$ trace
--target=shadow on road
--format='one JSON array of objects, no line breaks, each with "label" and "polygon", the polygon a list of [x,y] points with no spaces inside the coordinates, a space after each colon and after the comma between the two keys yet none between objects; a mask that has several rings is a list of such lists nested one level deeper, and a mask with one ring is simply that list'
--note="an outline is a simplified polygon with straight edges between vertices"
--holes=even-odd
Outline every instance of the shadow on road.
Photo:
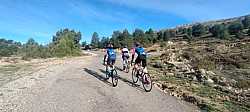
[{"label": "shadow on road", "polygon": [[123,71],[123,69],[117,66],[115,66],[116,69],[120,71]]},{"label": "shadow on road", "polygon": [[[120,80],[124,82],[129,85],[129,86],[134,87],[139,90],[141,91],[145,91],[139,86],[141,85],[135,84],[131,81],[127,79],[122,77],[119,75],[118,74],[119,80]],[[105,70],[101,69],[99,69],[101,72],[105,74],[107,72]]]},{"label": "shadow on road", "polygon": [[84,68],[84,71],[91,75],[95,77],[106,84],[113,87],[111,83],[107,81],[107,79],[106,78],[95,71],[91,70],[87,68]]}]

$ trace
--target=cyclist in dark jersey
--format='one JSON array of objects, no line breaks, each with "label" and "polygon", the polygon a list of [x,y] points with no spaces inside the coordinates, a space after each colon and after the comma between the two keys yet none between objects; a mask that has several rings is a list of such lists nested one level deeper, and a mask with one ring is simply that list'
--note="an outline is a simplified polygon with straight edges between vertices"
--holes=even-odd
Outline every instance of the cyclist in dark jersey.
[{"label": "cyclist in dark jersey", "polygon": [[138,66],[138,64],[141,64],[145,71],[147,72],[146,68],[147,64],[147,60],[146,62],[147,57],[146,53],[143,47],[138,43],[137,44],[136,42],[135,47],[136,45],[135,52],[137,55],[137,59],[136,57],[135,63],[136,69]]},{"label": "cyclist in dark jersey", "polygon": [[116,53],[114,49],[112,44],[111,43],[109,44],[108,45],[106,50],[106,54],[104,56],[104,64],[107,57],[107,65],[109,66],[113,66],[115,64],[116,58]]}]

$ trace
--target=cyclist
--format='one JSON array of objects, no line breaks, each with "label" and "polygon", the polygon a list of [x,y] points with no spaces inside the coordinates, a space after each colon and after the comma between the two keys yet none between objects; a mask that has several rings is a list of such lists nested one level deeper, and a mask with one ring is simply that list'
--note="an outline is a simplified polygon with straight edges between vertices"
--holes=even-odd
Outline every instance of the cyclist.
[{"label": "cyclist", "polygon": [[114,49],[112,44],[110,43],[109,43],[106,50],[106,54],[104,56],[104,64],[107,57],[107,62],[108,70],[110,70],[109,66],[110,67],[115,67],[113,65],[115,64],[116,58],[116,53]]},{"label": "cyclist", "polygon": [[135,51],[135,47],[132,47],[130,51],[132,56],[131,63],[131,67],[134,62]]},{"label": "cyclist", "polygon": [[[126,66],[126,62],[129,58],[130,56],[129,51],[127,47],[128,46],[125,46],[123,47],[121,53],[122,51],[122,56],[123,66],[123,70],[125,70]],[[127,64],[129,64],[128,62]]]},{"label": "cyclist", "polygon": [[146,74],[147,72],[147,67],[146,69],[147,63],[146,59],[147,59],[146,53],[144,49],[139,43],[135,43],[135,48],[136,46],[135,51],[136,55],[137,53],[137,57],[135,61],[135,67],[138,68],[138,64],[141,64],[143,68],[143,70]]}]

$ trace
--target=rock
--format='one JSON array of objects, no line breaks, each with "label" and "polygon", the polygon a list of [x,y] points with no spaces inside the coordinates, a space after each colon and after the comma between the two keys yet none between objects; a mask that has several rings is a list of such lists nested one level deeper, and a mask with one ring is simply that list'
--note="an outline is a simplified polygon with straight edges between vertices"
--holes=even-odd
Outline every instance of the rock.
[{"label": "rock", "polygon": [[205,81],[208,83],[213,83],[215,82],[211,79],[209,78]]},{"label": "rock", "polygon": [[205,69],[201,69],[199,70],[202,75],[204,76],[208,75],[206,73],[206,70]]},{"label": "rock", "polygon": [[207,71],[206,74],[210,76],[216,76],[216,74],[215,73],[211,71]]},{"label": "rock", "polygon": [[174,76],[174,73],[164,73],[164,75],[169,76]]}]

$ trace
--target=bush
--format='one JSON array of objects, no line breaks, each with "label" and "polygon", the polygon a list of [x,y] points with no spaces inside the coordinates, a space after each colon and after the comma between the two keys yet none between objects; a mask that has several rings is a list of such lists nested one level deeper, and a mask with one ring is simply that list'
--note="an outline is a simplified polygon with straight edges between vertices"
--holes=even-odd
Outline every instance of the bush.
[{"label": "bush", "polygon": [[53,55],[58,57],[71,56],[79,56],[80,54],[80,48],[74,44],[74,42],[70,36],[64,36],[66,37],[62,37],[59,41],[58,44],[53,45]]}]

